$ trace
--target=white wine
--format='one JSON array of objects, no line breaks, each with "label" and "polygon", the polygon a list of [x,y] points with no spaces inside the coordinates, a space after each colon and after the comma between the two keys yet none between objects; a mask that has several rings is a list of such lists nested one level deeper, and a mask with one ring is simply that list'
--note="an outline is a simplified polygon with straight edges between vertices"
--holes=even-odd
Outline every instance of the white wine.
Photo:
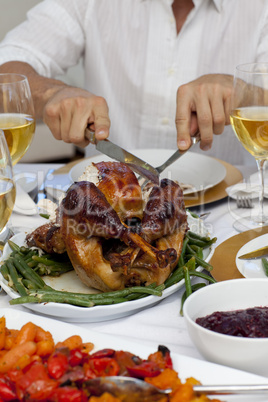
[{"label": "white wine", "polygon": [[33,117],[29,115],[24,114],[8,113],[2,113],[0,116],[0,127],[4,132],[9,149],[13,165],[15,165],[22,157],[26,152],[30,145],[35,131],[35,121]]},{"label": "white wine", "polygon": [[13,180],[1,177],[0,178],[0,233],[6,225],[11,215],[14,205],[16,196],[16,192]]},{"label": "white wine", "polygon": [[266,106],[261,107],[257,106],[252,107],[248,107],[236,109],[233,111],[230,117],[231,123],[235,133],[238,139],[246,149],[249,152],[257,159],[268,159],[268,107]]}]

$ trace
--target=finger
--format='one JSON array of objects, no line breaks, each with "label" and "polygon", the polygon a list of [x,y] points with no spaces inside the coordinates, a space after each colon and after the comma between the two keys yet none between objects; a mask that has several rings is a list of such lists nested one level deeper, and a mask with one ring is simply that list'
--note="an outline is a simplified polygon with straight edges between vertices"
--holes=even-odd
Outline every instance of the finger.
[{"label": "finger", "polygon": [[177,102],[175,122],[176,126],[177,134],[177,145],[179,149],[184,150],[188,149],[191,144],[190,131],[191,112],[196,110],[192,110],[191,103],[191,98],[189,92],[187,92],[186,86],[181,86],[177,92]]},{"label": "finger", "polygon": [[72,143],[70,132],[70,130],[73,118],[74,110],[73,100],[71,98],[67,98],[62,100],[60,106],[60,123],[61,137],[64,142],[68,143]]},{"label": "finger", "polygon": [[191,136],[195,136],[197,134],[198,130],[198,124],[197,117],[196,113],[192,113],[191,115],[190,128],[190,134]]},{"label": "finger", "polygon": [[225,119],[225,125],[229,125],[230,123],[231,104],[231,99],[230,97],[226,99],[224,103]]},{"label": "finger", "polygon": [[62,140],[61,136],[60,121],[58,109],[49,105],[48,105],[44,108],[43,119],[44,123],[47,125],[56,140]]},{"label": "finger", "polygon": [[92,116],[93,114],[93,119],[90,119],[88,122],[94,130],[95,132],[95,136],[97,140],[101,140],[107,138],[109,135],[110,123],[108,106],[104,98],[100,97],[96,97],[94,103],[93,111]]},{"label": "finger", "polygon": [[223,101],[221,97],[216,97],[211,104],[212,109],[213,129],[213,133],[217,135],[222,133],[224,129],[225,123],[225,112],[224,105]]},{"label": "finger", "polygon": [[90,113],[92,113],[91,108],[91,103],[86,99],[84,99],[79,102],[79,106],[75,102],[74,107],[72,113],[72,117],[69,128],[69,132],[68,136],[71,143],[84,147],[90,143],[85,137],[85,130],[88,124],[88,120],[90,117]]},{"label": "finger", "polygon": [[206,150],[210,149],[212,144],[213,138],[213,129],[212,116],[212,112],[209,100],[208,98],[204,96],[201,101],[198,100],[196,105],[197,111],[197,117],[199,130],[201,138],[200,144],[200,148],[204,150]]}]

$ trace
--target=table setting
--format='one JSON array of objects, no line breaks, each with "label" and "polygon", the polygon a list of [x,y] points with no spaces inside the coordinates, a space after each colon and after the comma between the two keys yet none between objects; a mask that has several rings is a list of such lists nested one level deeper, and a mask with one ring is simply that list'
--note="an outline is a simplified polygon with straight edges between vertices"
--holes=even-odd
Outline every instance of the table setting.
[{"label": "table setting", "polygon": [[[208,385],[268,385],[268,366],[258,370],[255,365],[237,366],[231,361],[220,361],[203,352],[189,329],[189,322],[184,318],[182,303],[186,295],[185,312],[193,295],[187,293],[187,284],[186,277],[181,278],[178,282],[162,289],[160,296],[153,292],[145,297],[108,305],[76,305],[70,302],[58,302],[53,300],[37,303],[34,294],[31,302],[16,304],[16,299],[23,296],[5,279],[2,269],[0,300],[1,316],[5,316],[9,327],[19,328],[30,321],[52,332],[57,340],[60,334],[70,335],[77,334],[86,340],[94,343],[96,350],[109,347],[116,349],[130,350],[139,355],[147,356],[160,345],[164,345],[171,351],[174,367],[184,381],[191,376]],[[135,173],[150,179],[156,174],[155,185],[165,179],[181,184],[190,234],[198,235],[198,239],[214,239],[203,251],[204,266],[198,266],[196,276],[190,277],[194,290],[200,288],[200,293],[224,283],[232,282],[236,279],[245,281],[253,279],[268,281],[260,265],[260,260],[251,262],[238,259],[243,254],[248,253],[267,245],[268,227],[265,220],[267,214],[265,200],[267,193],[264,166],[260,167],[263,191],[259,193],[255,166],[234,166],[221,160],[195,153],[194,144],[192,149],[179,157],[162,172],[155,169],[174,156],[174,150],[162,149],[136,149],[127,151],[127,155],[133,155],[139,159]],[[2,267],[14,250],[11,242],[19,247],[24,246],[27,235],[48,222],[47,215],[51,215],[66,196],[72,186],[76,186],[87,167],[113,162],[113,158],[106,155],[99,155],[65,164],[45,163],[28,164],[13,162],[13,175],[9,177],[16,188],[16,199],[10,202],[10,213],[3,223],[3,229],[0,234],[1,246]],[[91,293],[73,269],[62,276],[49,278],[44,281],[45,285],[60,292]],[[252,396],[244,395],[240,388],[239,395],[224,395],[221,400],[230,401],[235,400],[252,401]],[[253,202],[250,208],[238,206],[237,199],[241,194],[249,195]],[[258,393],[255,388],[254,400],[260,401],[268,400],[263,389]],[[256,227],[252,227],[251,223],[247,224],[247,215],[261,219]],[[235,225],[242,217],[244,221],[243,227]],[[7,167],[11,165],[10,155]],[[226,305],[223,298],[222,309]],[[212,279],[204,282],[204,278]],[[200,294],[198,289],[194,295]]]},{"label": "table setting", "polygon": [[[76,332],[82,330],[87,330],[99,336],[107,336],[107,341],[119,337],[127,345],[142,344],[145,349],[164,342],[176,356],[183,356],[183,372],[191,371],[192,364],[191,359],[197,359],[199,368],[196,374],[192,369],[192,374],[208,384],[207,375],[202,374],[204,369],[209,375],[210,383],[215,373],[215,367],[205,366],[209,365],[194,345],[189,336],[184,318],[180,314],[181,297],[185,289],[181,288],[151,306],[144,306],[128,315],[119,318],[113,317],[104,320],[100,319],[89,322],[84,318],[75,323]],[[211,262],[215,266],[212,259],[222,260],[221,256],[217,257],[217,248],[234,236],[240,236],[246,233],[237,234],[236,230],[232,227],[233,217],[231,213],[229,204],[236,205],[235,201],[227,196],[223,200],[198,206],[193,211],[199,214],[209,212],[203,223],[209,232],[217,235],[217,240]],[[54,173],[49,175],[46,186],[51,189],[51,182],[57,189],[66,190],[71,182],[69,172],[63,173],[68,167],[56,164],[17,164],[16,169],[27,174],[37,173],[38,183],[38,188],[40,188],[48,172],[54,169]],[[13,211],[9,223],[16,234],[41,224],[45,221],[38,213],[34,215],[23,215]],[[10,297],[3,289],[0,295],[1,308],[9,310],[12,316],[24,318],[24,312],[45,321],[52,317],[41,312],[30,310],[23,305],[9,306]],[[245,381],[240,371],[237,378],[237,382],[255,381],[254,375],[248,373]],[[232,373],[225,367],[217,367],[224,376],[232,381]],[[245,177],[251,174],[254,168],[237,166],[238,171],[245,172]],[[61,326],[65,322],[72,323],[72,318],[67,319],[57,316],[55,321]]]}]

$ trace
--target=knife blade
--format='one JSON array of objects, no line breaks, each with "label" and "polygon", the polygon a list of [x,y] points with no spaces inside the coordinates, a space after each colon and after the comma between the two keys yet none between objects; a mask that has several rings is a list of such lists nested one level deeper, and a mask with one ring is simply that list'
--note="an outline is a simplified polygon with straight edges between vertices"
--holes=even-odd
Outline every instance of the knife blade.
[{"label": "knife blade", "polygon": [[152,166],[146,162],[112,142],[106,139],[105,140],[97,141],[95,138],[95,133],[87,128],[85,131],[85,136],[91,143],[95,145],[97,150],[115,160],[128,164],[131,169],[140,175],[151,181],[156,184],[159,184],[159,172]]},{"label": "knife blade", "polygon": [[267,246],[260,248],[256,250],[245,254],[238,257],[240,259],[245,259],[247,260],[254,259],[266,256],[268,255],[268,246]]}]

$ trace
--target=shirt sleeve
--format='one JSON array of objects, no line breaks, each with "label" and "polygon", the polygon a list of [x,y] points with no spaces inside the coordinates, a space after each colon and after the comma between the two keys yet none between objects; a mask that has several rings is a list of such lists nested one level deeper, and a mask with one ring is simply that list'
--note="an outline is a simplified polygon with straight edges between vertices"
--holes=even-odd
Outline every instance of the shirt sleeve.
[{"label": "shirt sleeve", "polygon": [[30,64],[38,73],[47,77],[54,77],[65,73],[68,68],[75,65],[83,54],[85,42],[84,28],[85,18],[90,2],[85,0],[45,0],[27,12],[27,20],[9,32],[0,44],[0,64],[10,61],[21,61]]}]

